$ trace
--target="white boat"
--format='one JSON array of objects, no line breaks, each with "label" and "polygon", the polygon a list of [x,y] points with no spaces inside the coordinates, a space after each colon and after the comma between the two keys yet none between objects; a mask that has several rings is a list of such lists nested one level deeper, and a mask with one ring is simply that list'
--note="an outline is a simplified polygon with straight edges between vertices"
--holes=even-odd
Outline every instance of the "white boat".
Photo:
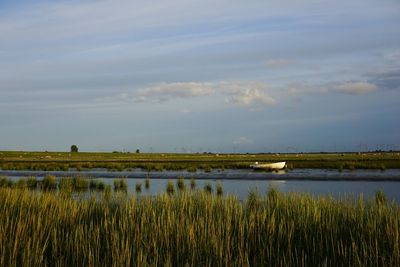
[{"label": "white boat", "polygon": [[262,169],[273,170],[277,170],[284,169],[286,165],[286,162],[267,163],[261,164],[257,162],[256,162],[253,164],[249,166],[253,168],[254,169]]}]

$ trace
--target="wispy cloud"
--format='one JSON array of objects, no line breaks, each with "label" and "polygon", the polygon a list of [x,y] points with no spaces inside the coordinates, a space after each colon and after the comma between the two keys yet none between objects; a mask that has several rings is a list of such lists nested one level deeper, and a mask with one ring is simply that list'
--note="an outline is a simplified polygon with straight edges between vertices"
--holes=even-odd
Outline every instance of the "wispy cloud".
[{"label": "wispy cloud", "polygon": [[389,90],[396,90],[400,89],[400,67],[396,67],[398,68],[389,68],[391,69],[376,71],[378,72],[369,73],[366,75],[370,80],[370,82],[378,86],[379,88]]},{"label": "wispy cloud", "polygon": [[[339,108],[347,113],[362,108],[376,110],[387,107],[398,112],[400,75],[399,66],[400,21],[398,1],[361,0],[337,1],[307,0],[256,0],[252,1],[230,0],[172,0],[168,1],[152,0],[143,2],[127,0],[51,1],[46,0],[24,1],[5,0],[0,5],[0,123],[3,127],[0,136],[11,149],[31,141],[34,145],[45,143],[52,138],[60,138],[51,131],[39,131],[36,122],[28,129],[26,121],[42,122],[43,126],[68,134],[53,143],[70,143],[72,133],[78,139],[86,135],[88,141],[93,139],[93,131],[101,132],[106,136],[96,142],[113,147],[116,142],[128,143],[135,139],[149,144],[160,141],[163,145],[180,146],[182,142],[203,142],[195,134],[182,131],[184,127],[196,129],[200,124],[210,138],[201,145],[215,149],[228,136],[232,136],[226,144],[250,142],[246,137],[234,139],[243,135],[243,127],[255,134],[268,132],[275,138],[268,138],[264,142],[286,143],[293,131],[293,121],[307,129],[322,128],[316,123],[310,127],[305,118],[321,117],[321,122],[337,109],[336,101],[347,100]],[[35,140],[20,134],[43,132]],[[117,127],[124,129],[116,139],[110,139]],[[326,134],[314,132],[309,135],[314,143],[314,134],[325,140]],[[19,131],[9,130],[10,123],[19,126]],[[166,131],[171,134],[171,143],[164,140]],[[392,129],[393,122],[376,129]],[[279,121],[281,127],[270,127],[273,120]],[[259,116],[254,116],[252,110],[259,110]],[[364,97],[347,97],[347,93]],[[399,133],[397,125],[391,132]],[[82,129],[89,126],[85,135]],[[106,119],[112,126],[104,125]],[[376,121],[384,124],[379,117]]]},{"label": "wispy cloud", "polygon": [[245,89],[236,91],[236,90],[229,93],[230,95],[227,100],[228,102],[233,103],[244,106],[250,106],[259,104],[260,105],[270,105],[275,104],[276,100],[261,89],[257,88],[247,88]]},{"label": "wispy cloud", "polygon": [[232,142],[232,143],[236,145],[244,145],[253,144],[254,142],[254,141],[246,137],[240,137],[236,139]]},{"label": "wispy cloud", "polygon": [[160,102],[167,101],[172,99],[181,98],[186,98],[199,97],[209,95],[213,93],[214,89],[214,85],[210,83],[186,82],[178,82],[176,83],[162,83],[158,84],[145,88],[140,89],[136,92],[134,97],[135,101],[140,102],[154,102],[152,101]]},{"label": "wispy cloud", "polygon": [[285,67],[294,64],[295,62],[294,60],[282,58],[277,58],[275,59],[271,59],[267,60],[265,64],[267,68],[276,68]]},{"label": "wispy cloud", "polygon": [[272,105],[277,101],[267,93],[267,87],[264,83],[256,82],[238,82],[240,81],[229,82],[223,81],[225,82],[210,82],[204,83],[194,82],[162,83],[140,89],[134,94],[133,99],[137,102],[163,102],[173,100],[179,98],[195,98],[207,96],[211,96],[216,97],[220,96],[225,97],[226,102],[243,106],[264,105]]},{"label": "wispy cloud", "polygon": [[189,114],[193,112],[189,109],[184,108],[184,109],[179,110],[180,113],[185,114]]},{"label": "wispy cloud", "polygon": [[336,86],[337,91],[343,93],[357,95],[365,94],[373,92],[377,90],[377,86],[371,83],[360,81],[356,82],[347,82]]}]

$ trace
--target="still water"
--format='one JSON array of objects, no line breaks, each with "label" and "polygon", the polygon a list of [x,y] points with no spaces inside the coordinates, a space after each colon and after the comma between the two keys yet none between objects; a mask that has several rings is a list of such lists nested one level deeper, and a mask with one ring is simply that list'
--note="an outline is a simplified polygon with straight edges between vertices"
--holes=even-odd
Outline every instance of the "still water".
[{"label": "still water", "polygon": [[[331,195],[334,197],[343,197],[347,195],[357,196],[362,193],[365,198],[372,197],[377,190],[383,189],[388,199],[394,200],[400,203],[400,170],[387,170],[383,171],[375,170],[365,170],[345,171],[313,169],[299,169],[276,173],[256,172],[249,170],[214,170],[210,172],[165,171],[161,172],[149,172],[141,170],[137,170],[120,172],[113,172],[102,170],[58,172],[28,171],[0,171],[0,175],[6,176],[15,181],[22,177],[35,176],[40,179],[49,174],[59,177],[82,175],[95,180],[100,180],[112,186],[115,179],[125,178],[128,185],[128,193],[134,193],[137,182],[142,184],[142,195],[154,195],[161,192],[165,192],[168,181],[173,181],[176,185],[177,177],[185,177],[186,186],[190,187],[190,178],[196,179],[196,188],[203,188],[206,183],[210,183],[213,187],[214,192],[217,183],[221,183],[223,187],[224,193],[237,194],[240,199],[245,198],[251,189],[257,189],[260,194],[264,194],[271,185],[282,192],[303,192],[312,194],[316,196],[321,195]],[[145,189],[145,178],[150,177],[150,185],[149,189]]]}]

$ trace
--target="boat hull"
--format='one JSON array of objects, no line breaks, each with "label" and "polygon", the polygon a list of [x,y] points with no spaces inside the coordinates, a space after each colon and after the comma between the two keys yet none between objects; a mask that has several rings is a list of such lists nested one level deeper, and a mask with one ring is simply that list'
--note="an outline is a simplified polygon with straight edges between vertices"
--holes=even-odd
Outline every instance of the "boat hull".
[{"label": "boat hull", "polygon": [[277,170],[284,169],[286,165],[286,162],[278,162],[274,163],[258,164],[249,165],[254,169],[262,169],[273,170]]}]

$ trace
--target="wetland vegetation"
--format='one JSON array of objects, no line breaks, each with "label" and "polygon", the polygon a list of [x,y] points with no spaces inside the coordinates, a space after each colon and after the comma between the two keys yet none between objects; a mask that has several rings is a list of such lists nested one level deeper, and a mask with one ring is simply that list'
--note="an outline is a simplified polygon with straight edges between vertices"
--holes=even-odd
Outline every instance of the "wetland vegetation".
[{"label": "wetland vegetation", "polygon": [[[0,176],[0,266],[236,266],[400,266],[400,208],[398,202],[389,201],[384,192],[380,190],[371,198],[366,200],[359,196],[337,198],[300,193],[282,193],[271,187],[265,195],[254,189],[243,199],[224,191],[222,182],[198,184],[195,179],[180,178],[166,182],[164,192],[149,196],[141,191],[154,186],[149,176],[143,177],[143,182],[136,181],[133,193],[128,193],[126,179],[114,179],[112,184],[82,176],[56,178],[53,174],[42,178],[26,177],[15,180]],[[293,168],[307,167],[344,168],[398,168],[399,155],[395,153],[361,154],[274,154],[240,155],[194,154],[58,153],[0,152],[0,165],[2,169],[28,169],[35,168],[49,170],[61,168],[67,170],[74,168],[78,170],[101,168],[112,170],[127,170],[131,168],[141,168],[154,170],[175,169],[186,169],[190,171],[231,168],[247,168],[253,161],[288,161]]]},{"label": "wetland vegetation", "polygon": [[204,189],[180,189],[182,185],[171,183],[167,184],[166,192],[153,197],[137,195],[130,196],[120,190],[111,193],[111,187],[103,191],[96,191],[91,197],[75,198],[56,190],[31,190],[14,187],[0,188],[0,266],[213,266],[400,266],[400,206],[396,203],[387,201],[383,191],[377,192],[375,198],[366,201],[354,198],[337,199],[296,193],[284,194],[271,187],[265,195],[260,195],[257,190],[252,190],[246,199],[240,202],[235,195],[223,195],[207,184]]},{"label": "wetland vegetation", "polygon": [[208,153],[202,154],[183,154],[161,153],[88,153],[84,152],[74,153],[50,152],[16,152],[4,151],[0,153],[0,168],[3,170],[32,170],[53,171],[84,170],[98,168],[107,169],[113,171],[120,171],[138,168],[150,171],[177,170],[187,170],[191,172],[195,172],[200,169],[208,173],[212,169],[248,169],[252,163],[256,161],[261,162],[269,162],[286,161],[288,169],[297,168],[335,169],[339,170],[350,169],[383,169],[400,168],[400,153],[394,152],[354,153],[319,153],[305,154],[301,153],[295,154],[212,154]]}]

